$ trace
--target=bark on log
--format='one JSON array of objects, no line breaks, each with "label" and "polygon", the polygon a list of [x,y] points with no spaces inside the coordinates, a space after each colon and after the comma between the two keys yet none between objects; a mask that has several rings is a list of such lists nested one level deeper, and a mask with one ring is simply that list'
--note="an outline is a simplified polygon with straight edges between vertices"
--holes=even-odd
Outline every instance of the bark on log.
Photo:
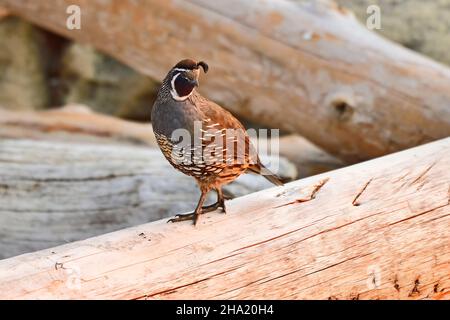
[{"label": "bark on log", "polygon": [[[51,30],[77,40],[90,43],[144,73],[160,80],[172,65],[181,58],[192,57],[208,61],[212,67],[207,81],[202,81],[200,90],[240,115],[267,125],[298,133],[335,155],[352,162],[379,156],[450,135],[450,71],[446,67],[386,40],[367,30],[342,8],[311,3],[300,4],[288,1],[219,1],[197,0],[171,2],[156,0],[141,2],[125,0],[112,3],[98,0],[57,0],[44,1],[22,0],[0,0],[0,4],[12,12]],[[81,30],[69,30],[66,26],[66,7],[77,3],[83,12]]]},{"label": "bark on log", "polygon": [[[177,172],[171,167],[158,149],[116,145],[102,145],[23,140],[0,140],[0,259],[23,253],[46,248],[139,224],[160,219],[177,213],[194,209],[200,195],[195,180]],[[272,186],[264,178],[254,175],[246,175],[225,189],[237,197]],[[290,163],[281,158],[279,175],[291,180],[295,177],[296,171]],[[216,201],[212,193],[208,201]]]},{"label": "bark on log", "polygon": [[273,188],[227,202],[228,214],[211,213],[202,217],[197,228],[188,223],[168,224],[164,221],[142,225],[59,247],[0,261],[0,299],[40,298],[193,299],[217,298],[222,299],[300,299],[450,299],[450,170],[450,138],[440,141],[339,170],[294,182],[284,187]]}]

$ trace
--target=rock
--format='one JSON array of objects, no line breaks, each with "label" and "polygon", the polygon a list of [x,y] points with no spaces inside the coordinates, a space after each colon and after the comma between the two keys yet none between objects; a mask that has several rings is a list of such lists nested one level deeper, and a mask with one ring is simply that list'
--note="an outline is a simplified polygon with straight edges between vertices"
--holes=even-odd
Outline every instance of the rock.
[{"label": "rock", "polygon": [[8,11],[0,11],[0,104],[3,108],[18,110],[29,110],[44,109],[55,106],[70,103],[80,103],[89,105],[95,110],[99,112],[140,121],[149,120],[151,107],[159,84],[148,77],[140,74],[118,61],[88,46],[72,42],[63,37],[42,29],[16,17],[8,16]]},{"label": "rock", "polygon": [[335,0],[338,4],[353,11],[359,20],[364,24],[368,16],[366,12],[368,6],[374,4],[378,5],[381,10],[381,23],[382,29],[377,31],[384,36],[413,50],[420,52],[446,64],[450,65],[450,39],[449,35],[450,25],[450,0],[429,1],[417,0],[410,0],[406,1],[392,0],[375,1],[371,0]]},{"label": "rock", "polygon": [[40,45],[42,41],[42,32],[27,22],[16,17],[8,16],[0,20],[0,104],[6,108],[11,109],[23,110],[32,109],[41,109],[47,107],[49,98],[46,81],[44,57],[41,55]]},{"label": "rock", "polygon": [[95,111],[118,116],[124,118],[139,120],[149,120],[151,107],[158,88],[159,84],[146,76],[139,74],[130,68],[108,56],[101,53],[89,46],[76,43],[72,43],[66,50],[62,59],[62,72],[61,77],[66,89],[66,94],[64,98],[63,104],[72,103],[80,103],[88,105]]}]

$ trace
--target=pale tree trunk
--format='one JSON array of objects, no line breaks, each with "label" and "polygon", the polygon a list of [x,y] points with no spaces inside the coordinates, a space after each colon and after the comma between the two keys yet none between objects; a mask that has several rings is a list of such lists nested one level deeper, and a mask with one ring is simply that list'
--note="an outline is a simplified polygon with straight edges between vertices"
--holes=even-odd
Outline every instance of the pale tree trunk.
[{"label": "pale tree trunk", "polygon": [[[89,43],[155,79],[162,79],[172,65],[182,58],[190,57],[207,61],[212,69],[207,76],[202,76],[200,91],[210,98],[219,102],[237,114],[268,126],[280,128],[300,134],[340,158],[353,162],[375,157],[444,137],[450,136],[450,72],[448,68],[386,40],[369,31],[361,25],[345,10],[336,6],[327,6],[314,2],[296,3],[288,1],[214,1],[204,0],[174,1],[150,0],[146,1],[60,0],[39,1],[27,0],[0,0],[0,4],[15,14],[51,30],[82,42]],[[68,30],[66,8],[73,4],[79,5],[82,13],[81,30]]]},{"label": "pale tree trunk", "polygon": [[[159,149],[120,145],[107,145],[52,141],[12,140],[0,140],[0,259],[23,253],[46,248],[170,216],[180,212],[194,210],[200,194],[194,179],[178,172],[170,166]],[[245,175],[224,189],[231,195],[240,196],[272,186],[262,177],[254,175]],[[288,161],[280,159],[279,174],[286,179],[294,179],[296,171]],[[208,201],[216,201],[216,196],[212,191]]]},{"label": "pale tree trunk", "polygon": [[[93,112],[87,106],[79,105],[69,105],[62,108],[45,111],[13,111],[0,109],[0,138],[17,139],[27,139],[51,141],[61,141],[67,143],[75,142],[95,144],[125,144],[158,147],[150,124],[144,124],[123,120]],[[272,142],[261,137],[254,141],[255,146],[262,145],[267,146],[278,143],[279,147],[279,154],[295,165],[298,175],[293,172],[289,173],[284,169],[283,173],[287,177],[305,177],[342,167],[344,163],[338,159],[328,154],[302,137],[295,135],[281,136],[278,141]]]},{"label": "pale tree trunk", "polygon": [[157,143],[150,124],[146,124],[128,121],[116,118],[112,116],[95,113],[86,106],[82,105],[68,105],[62,108],[43,111],[13,111],[0,108],[0,139],[28,139],[67,142],[65,143],[76,142],[103,144],[119,144],[144,145],[156,147]]},{"label": "pale tree trunk", "polygon": [[203,215],[196,228],[189,222],[168,225],[165,220],[138,226],[78,242],[0,261],[0,299],[64,298],[89,299],[365,299],[448,299],[450,295],[450,179],[450,138],[315,177],[305,179],[226,202],[227,215],[215,212]]}]

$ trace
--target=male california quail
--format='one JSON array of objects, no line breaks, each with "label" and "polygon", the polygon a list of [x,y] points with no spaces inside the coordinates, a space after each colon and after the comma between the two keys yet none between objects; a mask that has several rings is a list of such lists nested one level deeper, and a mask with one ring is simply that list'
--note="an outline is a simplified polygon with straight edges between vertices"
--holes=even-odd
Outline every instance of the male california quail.
[{"label": "male california quail", "polygon": [[[194,212],[177,216],[168,222],[176,222],[192,219],[197,224],[199,215],[203,213],[213,211],[220,207],[225,211],[224,196],[222,190],[222,186],[233,181],[240,175],[247,170],[260,174],[276,185],[283,185],[280,179],[264,167],[251,143],[243,125],[230,113],[218,105],[200,95],[195,89],[198,85],[199,67],[206,73],[209,65],[202,61],[197,63],[189,59],[185,59],[176,64],[168,73],[162,83],[152,110],[151,118],[154,132],[161,150],[168,161],[178,170],[196,179],[201,191],[201,196]],[[217,191],[218,200],[214,205],[203,206],[207,193],[213,189]]]}]

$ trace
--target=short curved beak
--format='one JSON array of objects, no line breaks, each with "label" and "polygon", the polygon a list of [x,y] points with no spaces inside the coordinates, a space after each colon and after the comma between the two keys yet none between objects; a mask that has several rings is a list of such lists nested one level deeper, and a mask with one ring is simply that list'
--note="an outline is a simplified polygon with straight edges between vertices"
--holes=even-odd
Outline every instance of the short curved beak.
[{"label": "short curved beak", "polygon": [[196,87],[200,86],[199,85],[198,81],[195,79],[191,80],[190,83]]}]

